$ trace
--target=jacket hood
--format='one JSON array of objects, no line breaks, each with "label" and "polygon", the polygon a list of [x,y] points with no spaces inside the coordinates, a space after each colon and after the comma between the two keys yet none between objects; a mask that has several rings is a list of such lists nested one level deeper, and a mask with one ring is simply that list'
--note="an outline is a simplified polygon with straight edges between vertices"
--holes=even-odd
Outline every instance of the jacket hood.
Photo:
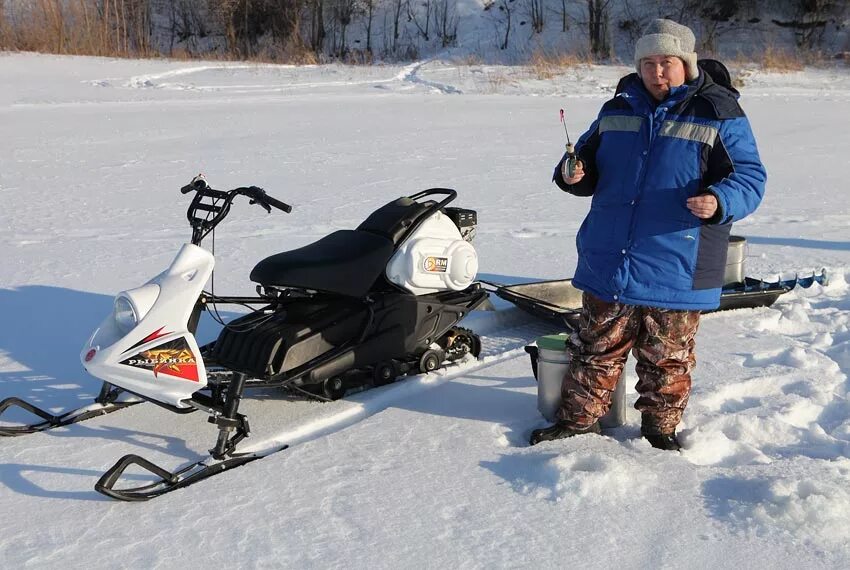
[{"label": "jacket hood", "polygon": [[[696,79],[685,84],[695,84],[705,86],[712,84],[724,89],[730,93],[737,100],[740,96],[740,92],[733,86],[731,76],[727,68],[722,62],[712,59],[700,59],[697,64],[701,75]],[[643,88],[643,83],[638,73],[634,72],[620,78],[614,94],[618,95],[636,82],[639,87]]]},{"label": "jacket hood", "polygon": [[[673,92],[670,97],[675,98],[672,108],[680,108],[695,96],[705,99],[714,109],[717,118],[739,115],[738,99],[741,95],[731,84],[731,78],[729,72],[721,62],[714,60],[699,60],[699,67],[701,72],[698,78],[684,84],[686,92],[677,92],[678,88],[674,88]],[[630,73],[619,80],[615,96],[624,96],[629,99],[636,98],[642,98],[649,102],[655,101],[645,87],[638,73]]]}]

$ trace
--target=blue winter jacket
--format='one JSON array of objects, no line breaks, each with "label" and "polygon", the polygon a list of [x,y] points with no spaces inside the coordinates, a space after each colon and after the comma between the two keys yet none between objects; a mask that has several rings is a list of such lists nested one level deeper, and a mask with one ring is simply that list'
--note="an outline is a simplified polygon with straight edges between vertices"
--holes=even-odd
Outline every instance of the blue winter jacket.
[{"label": "blue winter jacket", "polygon": [[[728,240],[733,221],[740,220],[755,210],[764,194],[766,176],[749,123],[737,100],[737,90],[717,84],[703,68],[698,79],[671,90],[668,98],[658,104],[646,90],[636,73],[622,79],[618,95],[604,104],[596,120],[576,144],[576,151],[584,164],[585,176],[577,185],[566,185],[561,173],[562,158],[555,170],[554,180],[562,190],[580,196],[592,196],[591,208],[577,235],[578,264],[572,284],[608,302],[678,309],[700,310],[717,308],[724,278]],[[686,198],[709,192],[717,196],[719,210],[709,221],[698,218],[687,209]]]}]

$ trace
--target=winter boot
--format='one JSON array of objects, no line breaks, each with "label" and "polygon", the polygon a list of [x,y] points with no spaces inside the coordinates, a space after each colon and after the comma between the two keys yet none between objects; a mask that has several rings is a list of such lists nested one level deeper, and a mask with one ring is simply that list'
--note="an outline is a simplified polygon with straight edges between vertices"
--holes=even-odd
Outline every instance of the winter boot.
[{"label": "winter boot", "polygon": [[663,434],[643,433],[643,437],[650,443],[652,447],[663,450],[681,451],[681,446],[678,440],[675,432],[668,434]]},{"label": "winter boot", "polygon": [[591,433],[598,434],[602,433],[598,422],[595,423],[585,428],[579,429],[569,427],[559,422],[549,427],[533,430],[530,439],[530,445],[535,445],[541,442],[567,438],[578,435]]}]

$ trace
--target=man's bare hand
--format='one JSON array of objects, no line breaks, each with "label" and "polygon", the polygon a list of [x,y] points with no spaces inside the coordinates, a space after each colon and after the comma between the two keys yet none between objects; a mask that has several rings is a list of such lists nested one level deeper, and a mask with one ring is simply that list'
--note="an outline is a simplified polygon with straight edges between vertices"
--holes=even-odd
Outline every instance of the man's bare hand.
[{"label": "man's bare hand", "polygon": [[564,160],[562,164],[562,176],[567,184],[572,185],[577,183],[582,180],[585,174],[584,172],[583,163],[581,160],[577,160],[574,170],[573,176],[569,178],[568,167],[568,160]]},{"label": "man's bare hand", "polygon": [[708,193],[695,196],[687,199],[687,206],[691,213],[698,217],[698,218],[705,219],[711,218],[717,212],[718,204],[716,197],[713,194]]}]

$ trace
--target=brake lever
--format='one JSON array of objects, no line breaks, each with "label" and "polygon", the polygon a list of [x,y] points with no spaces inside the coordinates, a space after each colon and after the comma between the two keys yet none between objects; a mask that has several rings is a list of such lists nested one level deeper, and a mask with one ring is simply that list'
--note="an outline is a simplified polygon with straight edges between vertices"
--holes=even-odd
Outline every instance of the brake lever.
[{"label": "brake lever", "polygon": [[263,200],[257,198],[253,198],[249,200],[249,204],[251,205],[258,204],[264,208],[267,212],[267,213],[271,213],[271,206],[268,204]]}]

